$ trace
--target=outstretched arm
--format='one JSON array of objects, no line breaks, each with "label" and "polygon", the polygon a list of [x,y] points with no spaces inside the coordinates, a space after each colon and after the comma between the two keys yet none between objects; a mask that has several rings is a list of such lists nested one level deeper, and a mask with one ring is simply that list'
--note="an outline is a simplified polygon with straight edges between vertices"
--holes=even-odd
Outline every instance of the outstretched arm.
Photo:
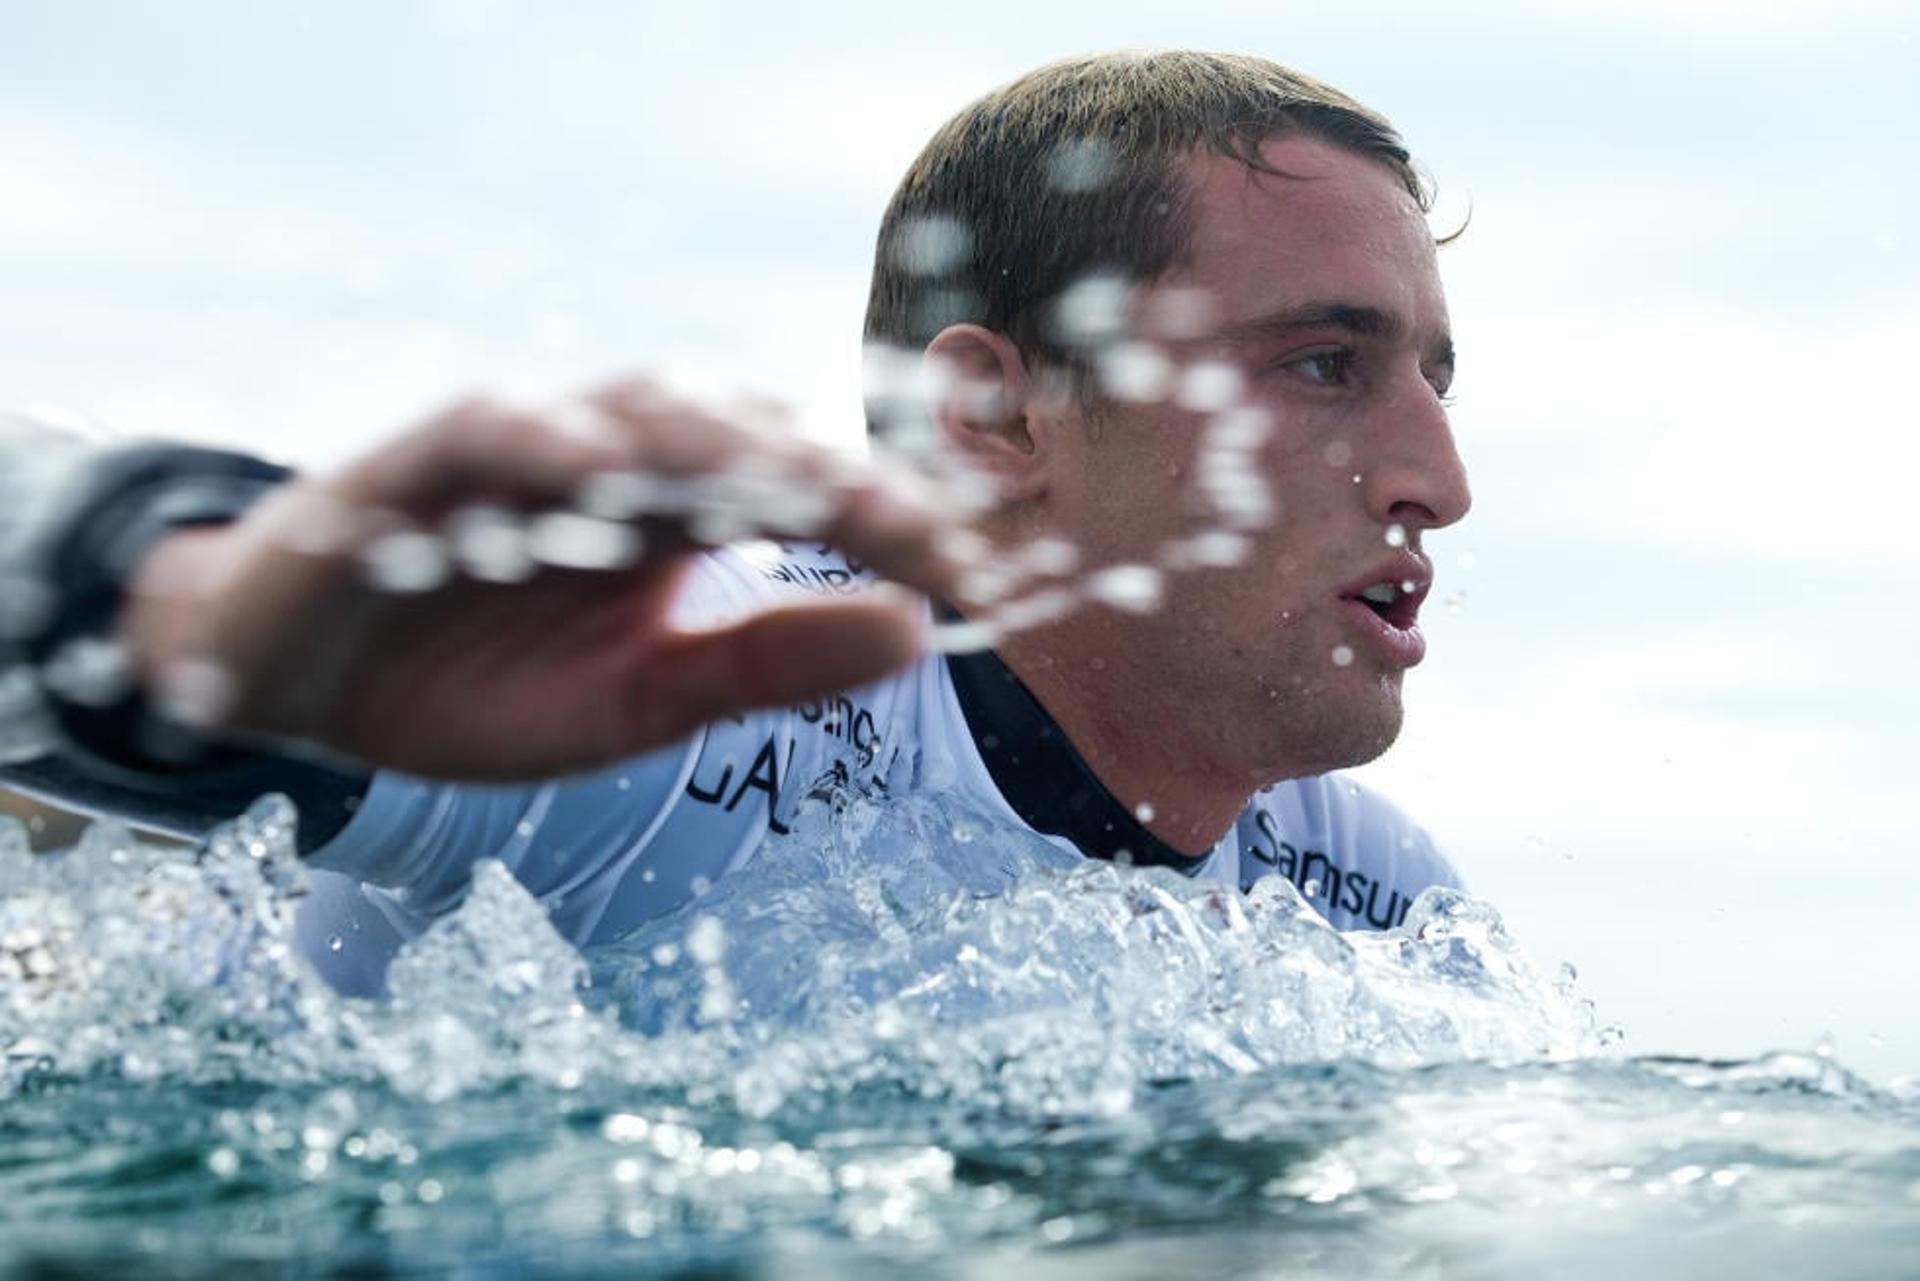
[{"label": "outstretched arm", "polygon": [[[910,480],[721,419],[638,382],[604,390],[565,413],[534,414],[468,401],[330,476],[269,483],[232,523],[164,529],[136,552],[124,575],[125,605],[114,613],[136,691],[202,741],[303,742],[372,766],[439,778],[510,781],[577,772],[676,741],[706,722],[751,708],[797,702],[877,678],[912,658],[921,644],[922,610],[911,598],[879,593],[778,608],[711,630],[682,632],[668,621],[675,585],[700,544],[762,534],[823,536],[909,589],[947,594],[960,568],[951,553],[958,516],[938,510]],[[63,715],[79,726],[81,756],[139,765],[143,744],[117,740],[135,720]],[[55,581],[47,611],[55,621],[80,617]],[[49,654],[33,637],[38,678]]]}]

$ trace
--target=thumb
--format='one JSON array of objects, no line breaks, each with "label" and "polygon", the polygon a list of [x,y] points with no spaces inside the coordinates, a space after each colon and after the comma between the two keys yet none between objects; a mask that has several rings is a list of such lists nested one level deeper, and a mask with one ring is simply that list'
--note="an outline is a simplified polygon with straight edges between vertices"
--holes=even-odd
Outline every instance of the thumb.
[{"label": "thumb", "polygon": [[877,680],[907,665],[925,649],[929,615],[924,598],[883,586],[849,599],[779,607],[717,629],[678,634],[664,640],[650,656],[648,682],[654,705],[679,735],[738,712],[808,701]]}]

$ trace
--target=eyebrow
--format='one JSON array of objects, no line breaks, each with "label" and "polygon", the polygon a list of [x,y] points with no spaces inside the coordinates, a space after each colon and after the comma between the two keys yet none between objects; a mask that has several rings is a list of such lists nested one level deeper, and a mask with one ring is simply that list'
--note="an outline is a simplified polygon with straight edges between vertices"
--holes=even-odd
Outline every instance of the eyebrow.
[{"label": "eyebrow", "polygon": [[[1366,337],[1392,339],[1404,332],[1405,325],[1397,315],[1383,309],[1365,305],[1333,302],[1307,304],[1270,313],[1222,327],[1215,336],[1230,343],[1280,336],[1297,329],[1333,327]],[[1438,363],[1451,366],[1456,358],[1451,334],[1442,332],[1428,357]]]}]

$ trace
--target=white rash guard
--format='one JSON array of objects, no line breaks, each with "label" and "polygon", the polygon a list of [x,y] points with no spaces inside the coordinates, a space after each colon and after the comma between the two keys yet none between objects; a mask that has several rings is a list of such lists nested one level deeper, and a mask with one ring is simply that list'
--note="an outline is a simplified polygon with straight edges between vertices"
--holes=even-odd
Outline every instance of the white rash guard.
[{"label": "white rash guard", "polygon": [[[1387,928],[1401,922],[1413,897],[1429,886],[1461,883],[1426,833],[1380,797],[1336,773],[1284,783],[1255,794],[1234,826],[1206,855],[1193,859],[1166,847],[1104,790],[1044,711],[991,654],[928,658],[895,677],[833,699],[721,722],[680,744],[590,775],[533,786],[494,787],[428,783],[388,773],[375,775],[353,818],[310,858],[316,888],[300,909],[299,936],[305,955],[334,985],[354,994],[379,992],[393,951],[462,899],[475,861],[498,858],[546,905],[558,929],[577,945],[604,942],[688,902],[700,889],[743,865],[828,783],[938,789],[1086,855],[1176,867],[1189,876],[1245,889],[1262,876],[1285,875],[1337,929]],[[860,590],[864,575],[831,550],[810,544],[757,544],[708,553],[690,578],[678,609],[683,623],[715,622],[796,592],[839,593]]]}]

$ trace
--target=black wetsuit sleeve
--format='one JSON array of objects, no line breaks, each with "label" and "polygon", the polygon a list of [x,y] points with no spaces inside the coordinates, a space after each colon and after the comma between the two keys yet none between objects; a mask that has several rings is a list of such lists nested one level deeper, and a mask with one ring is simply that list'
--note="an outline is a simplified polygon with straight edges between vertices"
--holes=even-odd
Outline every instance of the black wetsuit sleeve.
[{"label": "black wetsuit sleeve", "polygon": [[[0,635],[0,682],[9,688],[0,713],[11,721],[0,756],[0,782],[56,803],[192,837],[233,816],[263,792],[286,793],[299,807],[302,850],[318,848],[342,829],[372,777],[357,766],[306,758],[296,752],[233,746],[194,732],[156,713],[136,683],[127,678],[116,631],[128,581],[154,543],[180,528],[229,522],[290,476],[287,469],[243,454],[174,445],[146,445],[93,452],[58,475],[59,493],[33,495],[31,520],[16,515],[0,546],[0,577],[18,598],[33,597],[34,608],[8,611],[9,626]],[[32,476],[31,435],[11,429],[0,434],[0,465],[13,477]]]}]

